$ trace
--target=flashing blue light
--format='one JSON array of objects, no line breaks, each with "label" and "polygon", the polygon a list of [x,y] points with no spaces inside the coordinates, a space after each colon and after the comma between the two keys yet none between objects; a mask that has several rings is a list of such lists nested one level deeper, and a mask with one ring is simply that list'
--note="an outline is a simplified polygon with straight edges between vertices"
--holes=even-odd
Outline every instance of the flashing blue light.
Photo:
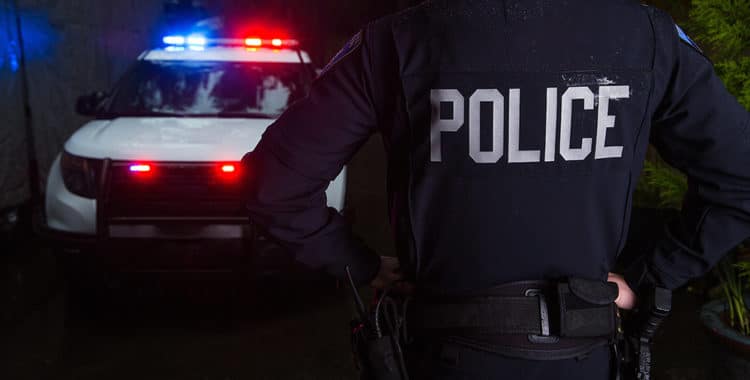
[{"label": "flashing blue light", "polygon": [[184,45],[186,41],[185,37],[181,36],[166,36],[163,38],[163,42],[168,45]]},{"label": "flashing blue light", "polygon": [[[8,46],[9,64],[12,72],[17,72],[20,68],[19,52],[18,45],[16,41],[10,41]],[[3,65],[2,55],[0,56],[0,69]]]},{"label": "flashing blue light", "polygon": [[167,46],[165,50],[169,52],[180,52],[185,51],[185,48],[181,46]]},{"label": "flashing blue light", "polygon": [[11,53],[10,61],[10,65],[11,71],[15,73],[16,72],[20,69],[20,63],[17,56],[13,53]]},{"label": "flashing blue light", "polygon": [[204,51],[205,49],[205,47],[204,46],[200,46],[192,45],[188,48],[192,51]]},{"label": "flashing blue light", "polygon": [[187,39],[187,44],[193,46],[204,46],[207,44],[207,40],[204,36],[195,34],[197,35],[190,35]]}]

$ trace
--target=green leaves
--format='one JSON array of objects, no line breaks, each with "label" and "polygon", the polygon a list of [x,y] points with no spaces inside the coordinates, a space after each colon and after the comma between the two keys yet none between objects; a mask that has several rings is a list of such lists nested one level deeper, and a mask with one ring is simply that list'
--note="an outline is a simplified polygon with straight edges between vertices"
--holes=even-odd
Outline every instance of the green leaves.
[{"label": "green leaves", "polygon": [[710,45],[713,58],[718,61],[731,60],[747,54],[750,46],[750,0],[692,0],[693,7],[690,13],[691,21],[699,30],[701,34],[695,38]]},{"label": "green leaves", "polygon": [[745,291],[748,285],[747,278],[750,273],[750,263],[742,261],[735,263],[736,257],[729,256],[721,262],[717,268],[717,272],[721,281],[721,285],[728,307],[728,313],[727,317],[731,327],[736,329],[744,335],[750,335],[750,312],[745,301]]},{"label": "green leaves", "polygon": [[716,67],[717,72],[723,80],[729,91],[734,94],[745,108],[750,110],[750,57],[744,56],[736,59],[717,62]]},{"label": "green leaves", "polygon": [[657,159],[653,159],[645,162],[644,170],[636,194],[636,202],[640,206],[677,209],[681,209],[684,195],[687,190],[688,185],[686,177],[675,169]]},{"label": "green leaves", "polygon": [[714,60],[717,72],[724,82],[729,91],[737,97],[742,105],[750,110],[750,0],[692,0],[693,7],[689,13],[691,18],[690,25],[694,27],[697,32],[695,39],[705,44],[710,56]]}]

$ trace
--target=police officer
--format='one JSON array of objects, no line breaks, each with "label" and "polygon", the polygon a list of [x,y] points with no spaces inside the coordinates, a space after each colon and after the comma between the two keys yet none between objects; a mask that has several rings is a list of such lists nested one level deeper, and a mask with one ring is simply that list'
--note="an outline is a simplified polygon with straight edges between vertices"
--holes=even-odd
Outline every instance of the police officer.
[{"label": "police officer", "polygon": [[[706,272],[728,251],[750,235],[750,117],[717,78],[710,61],[663,11],[628,0],[585,1],[507,0],[434,0],[368,25],[345,46],[314,83],[310,96],[294,105],[266,132],[260,144],[243,160],[250,174],[248,205],[252,220],[295,252],[300,261],[342,277],[348,265],[357,283],[381,287],[404,278],[415,284],[415,313],[409,320],[415,339],[407,357],[413,378],[436,379],[606,379],[610,376],[611,304],[632,308],[636,293],[654,285],[673,289]],[[387,154],[389,209],[400,261],[381,258],[354,235],[342,216],[326,207],[325,188],[373,133],[381,133]],[[667,228],[656,249],[623,277],[609,274],[626,240],[634,189],[650,142],[669,163],[688,174],[690,186],[680,223]]]}]

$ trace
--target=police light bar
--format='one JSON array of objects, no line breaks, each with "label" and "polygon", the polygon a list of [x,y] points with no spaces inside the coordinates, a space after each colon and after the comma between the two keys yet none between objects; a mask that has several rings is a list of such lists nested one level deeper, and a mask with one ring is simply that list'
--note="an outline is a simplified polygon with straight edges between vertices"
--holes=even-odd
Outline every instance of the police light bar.
[{"label": "police light bar", "polygon": [[268,39],[264,39],[256,37],[249,37],[251,38],[246,38],[244,42],[246,46],[256,48],[264,47],[269,46],[277,48],[288,47],[295,47],[299,46],[299,41],[294,39],[282,39],[278,38]]},{"label": "police light bar", "polygon": [[203,46],[207,45],[208,41],[206,37],[202,35],[193,34],[186,37],[185,36],[175,35],[165,36],[162,41],[165,45],[176,46],[182,46],[186,45],[193,46]]},{"label": "police light bar", "polygon": [[187,44],[193,46],[204,46],[207,44],[207,40],[204,36],[198,35],[192,35],[187,37]]},{"label": "police light bar", "polygon": [[166,45],[168,50],[173,51],[183,51],[183,48],[189,48],[192,50],[201,50],[208,45],[225,46],[243,46],[253,48],[258,48],[267,47],[280,49],[283,48],[292,48],[300,46],[299,40],[292,39],[272,38],[268,39],[257,37],[250,37],[243,39],[229,39],[223,38],[213,39],[209,39],[200,34],[191,34],[189,35],[170,35],[163,37],[162,42]]},{"label": "police light bar", "polygon": [[181,36],[165,36],[163,39],[164,44],[169,45],[184,45],[185,43],[185,37]]},{"label": "police light bar", "polygon": [[261,47],[263,44],[263,40],[259,38],[247,38],[245,41],[245,45],[252,47]]}]

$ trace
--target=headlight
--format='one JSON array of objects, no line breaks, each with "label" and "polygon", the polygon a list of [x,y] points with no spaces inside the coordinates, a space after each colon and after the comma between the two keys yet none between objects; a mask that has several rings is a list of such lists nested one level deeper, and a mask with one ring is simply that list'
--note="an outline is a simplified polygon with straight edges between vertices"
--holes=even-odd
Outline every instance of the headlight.
[{"label": "headlight", "polygon": [[71,192],[82,197],[93,199],[96,198],[102,164],[102,160],[91,159],[74,156],[64,151],[61,160],[61,167],[63,180],[66,188]]}]

